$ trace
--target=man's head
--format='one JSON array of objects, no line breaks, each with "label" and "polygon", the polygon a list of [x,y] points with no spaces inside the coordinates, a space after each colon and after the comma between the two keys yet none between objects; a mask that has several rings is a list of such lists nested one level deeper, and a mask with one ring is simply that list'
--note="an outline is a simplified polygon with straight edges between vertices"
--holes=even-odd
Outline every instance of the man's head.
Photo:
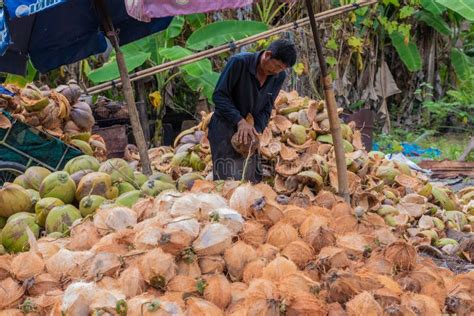
[{"label": "man's head", "polygon": [[280,39],[271,43],[268,47],[263,54],[261,61],[260,68],[264,71],[266,75],[274,75],[279,73],[289,67],[292,67],[296,62],[297,54],[295,45],[290,41],[284,39]]}]

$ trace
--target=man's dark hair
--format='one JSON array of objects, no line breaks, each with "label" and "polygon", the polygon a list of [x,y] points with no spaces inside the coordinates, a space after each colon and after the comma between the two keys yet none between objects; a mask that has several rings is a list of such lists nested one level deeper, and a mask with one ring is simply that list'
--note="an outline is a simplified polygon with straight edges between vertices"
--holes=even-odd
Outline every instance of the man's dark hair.
[{"label": "man's dark hair", "polygon": [[294,43],[288,40],[284,39],[280,39],[271,43],[267,49],[268,52],[269,50],[272,54],[272,58],[276,59],[284,63],[289,67],[292,67],[296,62],[297,57],[297,53],[296,48]]}]

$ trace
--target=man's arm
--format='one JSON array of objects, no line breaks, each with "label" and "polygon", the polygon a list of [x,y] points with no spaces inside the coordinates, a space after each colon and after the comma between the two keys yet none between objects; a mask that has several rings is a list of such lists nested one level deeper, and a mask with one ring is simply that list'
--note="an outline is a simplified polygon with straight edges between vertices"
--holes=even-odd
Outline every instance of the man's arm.
[{"label": "man's arm", "polygon": [[231,58],[225,67],[217,83],[215,90],[213,94],[213,101],[215,105],[215,111],[227,119],[231,122],[236,125],[243,119],[239,111],[232,100],[231,94],[232,90],[237,82],[241,71],[243,66],[242,61],[236,58]]},{"label": "man's arm", "polygon": [[254,119],[255,124],[255,128],[258,133],[262,133],[263,131],[267,126],[270,118],[274,103],[280,91],[286,77],[285,73],[278,78],[279,79],[276,83],[273,90],[272,91],[272,97],[271,101],[266,104],[265,105],[261,111]]}]

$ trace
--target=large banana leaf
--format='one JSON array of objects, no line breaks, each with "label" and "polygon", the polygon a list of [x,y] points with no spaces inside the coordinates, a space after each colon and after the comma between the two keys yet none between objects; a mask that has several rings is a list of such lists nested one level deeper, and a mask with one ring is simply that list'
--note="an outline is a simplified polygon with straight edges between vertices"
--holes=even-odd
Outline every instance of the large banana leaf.
[{"label": "large banana leaf", "polygon": [[[92,82],[96,84],[116,79],[120,77],[120,75],[116,60],[113,56],[109,61],[99,68],[91,71],[88,75],[88,77]],[[134,71],[137,67],[142,66],[145,61],[149,59],[151,54],[143,52],[139,52],[133,55],[129,54],[124,54],[124,57],[128,72]]]},{"label": "large banana leaf", "polygon": [[440,33],[449,36],[452,32],[448,24],[444,21],[443,17],[439,15],[435,15],[427,11],[421,11],[416,14],[417,19],[424,22],[425,23]]},{"label": "large banana leaf", "polygon": [[457,75],[459,79],[464,80],[468,80],[474,70],[474,64],[470,57],[465,54],[460,49],[454,48],[451,51],[451,62]]},{"label": "large banana leaf", "polygon": [[226,21],[219,21],[203,26],[190,35],[186,43],[186,47],[192,50],[202,50],[210,46],[218,46],[233,41],[239,40],[249,36],[257,34],[268,30],[267,25],[261,22],[249,21],[228,20]]},{"label": "large banana leaf", "polygon": [[456,12],[465,18],[470,21],[474,21],[474,0],[436,0],[436,2]]},{"label": "large banana leaf", "polygon": [[191,89],[195,91],[199,91],[207,98],[210,103],[212,103],[212,95],[220,75],[220,74],[215,72],[211,72],[206,74],[199,77],[189,75],[183,76],[186,83]]},{"label": "large banana leaf", "polygon": [[432,14],[439,15],[446,11],[446,7],[445,7],[440,4],[435,1],[437,0],[421,0],[421,4],[425,10],[426,10],[432,13]]},{"label": "large banana leaf", "polygon": [[33,81],[37,73],[37,71],[32,64],[31,61],[28,61],[27,68],[27,72],[25,76],[21,76],[12,74],[8,74],[6,78],[4,83],[7,84],[14,84],[20,87],[24,87],[27,84]]},{"label": "large banana leaf", "polygon": [[394,32],[390,35],[392,43],[401,59],[407,67],[409,71],[416,71],[421,69],[422,65],[421,57],[417,47],[415,43],[411,41],[406,45],[404,37],[400,32]]},{"label": "large banana leaf", "polygon": [[[208,73],[212,71],[212,67],[211,62],[207,59],[203,59],[205,60],[198,61],[181,67],[185,72],[193,75],[197,77],[203,74]],[[193,54],[193,52],[183,47],[177,46],[169,48],[163,48],[159,50],[160,55],[161,55],[166,59],[171,60],[175,60],[183,58],[189,56]]]}]

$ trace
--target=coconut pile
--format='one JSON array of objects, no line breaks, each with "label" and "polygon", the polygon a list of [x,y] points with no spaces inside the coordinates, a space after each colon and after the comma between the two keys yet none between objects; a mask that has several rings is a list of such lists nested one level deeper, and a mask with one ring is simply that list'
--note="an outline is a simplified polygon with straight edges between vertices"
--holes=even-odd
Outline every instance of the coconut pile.
[{"label": "coconut pile", "polygon": [[149,151],[156,173],[148,178],[136,170],[136,152],[129,150],[125,159],[112,159],[101,163],[93,157],[85,155],[69,161],[64,170],[53,173],[39,167],[32,167],[12,184],[7,184],[0,189],[0,243],[0,306],[6,315],[61,315],[290,315],[439,315],[443,313],[469,315],[473,308],[474,272],[454,271],[438,265],[431,259],[455,258],[467,267],[474,257],[474,187],[455,192],[432,183],[403,164],[385,160],[382,152],[364,152],[359,133],[350,124],[343,126],[352,205],[347,204],[334,194],[337,184],[331,140],[324,122],[328,119],[319,102],[281,92],[268,129],[260,138],[260,152],[267,159],[266,165],[275,169],[275,177],[268,176],[265,183],[254,185],[237,181],[211,181],[205,179],[210,169],[208,143],[205,133],[210,116],[204,116],[199,126],[184,132],[177,138],[174,148],[161,147]]},{"label": "coconut pile", "polygon": [[445,313],[469,314],[474,293],[474,272],[455,274],[450,270],[436,266],[430,259],[418,255],[413,240],[406,240],[402,232],[389,226],[376,213],[365,213],[359,216],[350,205],[339,201],[334,197],[304,208],[291,204],[285,205],[277,202],[277,193],[267,184],[252,185],[235,182],[218,183],[196,179],[191,190],[182,193],[172,190],[163,191],[156,197],[141,198],[131,208],[113,204],[102,205],[93,216],[74,221],[67,237],[48,236],[35,240],[31,229],[27,231],[28,252],[0,255],[0,307],[5,315],[21,315],[26,312],[35,315],[229,315],[438,315]]},{"label": "coconut pile", "polygon": [[40,88],[36,87],[33,83],[27,84],[24,88],[20,88],[14,85],[6,85],[6,88],[15,93],[13,97],[2,94],[0,96],[0,108],[10,112],[17,119],[25,123],[35,127],[53,136],[60,138],[67,143],[77,148],[86,154],[93,155],[102,161],[106,160],[107,156],[107,152],[104,140],[98,135],[91,135],[92,128],[95,124],[95,120],[90,106],[86,103],[79,100],[81,93],[80,87],[73,80],[67,85],[58,86],[55,90],[45,86]]}]

